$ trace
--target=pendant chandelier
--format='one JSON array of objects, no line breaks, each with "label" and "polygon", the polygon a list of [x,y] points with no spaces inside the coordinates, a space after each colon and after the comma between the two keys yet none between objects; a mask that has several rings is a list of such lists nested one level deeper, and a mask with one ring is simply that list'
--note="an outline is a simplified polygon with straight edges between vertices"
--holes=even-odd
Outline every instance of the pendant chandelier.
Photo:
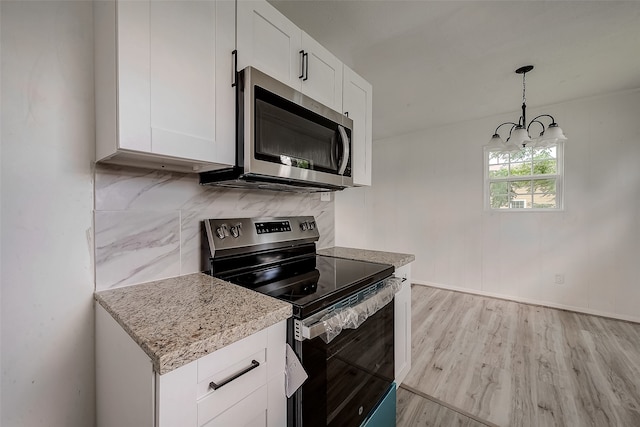
[{"label": "pendant chandelier", "polygon": [[[522,114],[517,123],[507,122],[500,124],[496,129],[489,143],[489,147],[498,151],[512,153],[516,153],[526,147],[541,148],[548,147],[558,142],[567,140],[562,130],[551,115],[545,114],[537,116],[527,123],[526,116],[526,96],[525,75],[533,69],[533,65],[527,65],[517,69],[515,72],[522,75],[523,81],[523,91]],[[498,133],[499,129],[506,125],[510,125],[509,135],[505,142]],[[541,127],[541,131],[538,137],[532,139],[529,132],[532,127]],[[543,120],[548,121],[549,118],[551,123],[545,128]]]}]

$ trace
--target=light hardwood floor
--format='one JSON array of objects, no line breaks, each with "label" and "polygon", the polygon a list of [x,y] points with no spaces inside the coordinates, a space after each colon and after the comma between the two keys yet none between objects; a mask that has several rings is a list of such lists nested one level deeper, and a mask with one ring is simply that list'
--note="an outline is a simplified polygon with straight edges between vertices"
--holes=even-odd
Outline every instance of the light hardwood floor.
[{"label": "light hardwood floor", "polygon": [[495,427],[495,425],[490,423],[485,422],[468,414],[462,412],[456,408],[452,408],[444,403],[427,396],[420,392],[405,385],[403,385],[397,389],[397,427],[408,426],[425,426],[442,427],[447,426],[470,427]]},{"label": "light hardwood floor", "polygon": [[[640,426],[640,324],[633,323],[417,285],[412,285],[412,368],[398,392],[398,426],[432,425],[437,426],[457,425],[540,426]],[[436,418],[447,413],[437,401],[454,410],[445,423],[436,423]]]}]

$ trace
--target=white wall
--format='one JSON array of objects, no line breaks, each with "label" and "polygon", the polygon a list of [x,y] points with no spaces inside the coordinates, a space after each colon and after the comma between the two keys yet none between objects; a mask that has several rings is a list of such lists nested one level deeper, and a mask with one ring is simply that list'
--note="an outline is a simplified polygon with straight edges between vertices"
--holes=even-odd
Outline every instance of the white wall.
[{"label": "white wall", "polygon": [[[336,196],[336,245],[364,247],[413,253],[417,256],[412,268],[415,282],[602,314],[640,321],[640,129],[640,90],[531,110],[531,114],[549,113],[554,115],[570,139],[565,146],[565,208],[563,212],[487,212],[483,210],[483,148],[498,123],[517,118],[517,114],[468,122],[374,142],[373,186],[369,189],[350,189]],[[553,284],[556,272],[566,275],[564,285]]]},{"label": "white wall", "polygon": [[[2,199],[3,201],[2,192],[2,167],[1,169],[2,161],[2,142],[4,135],[2,132],[2,125],[3,119],[0,115],[0,376],[2,371],[2,342],[1,335],[2,327],[2,277],[3,279],[2,270],[2,247],[3,225],[2,216],[3,208]],[[0,425],[2,422],[2,383],[0,379]],[[0,53],[1,51],[2,17],[2,8],[0,5]],[[2,71],[0,66],[0,95],[1,93]],[[0,111],[2,109],[0,104]]]},{"label": "white wall", "polygon": [[[2,125],[3,119],[0,115],[0,376],[2,371],[2,341],[1,337],[2,325],[2,277],[3,279],[2,270],[2,241],[1,236],[3,236],[2,229],[3,231],[2,211],[3,213],[2,202],[3,199],[2,194],[2,175],[1,171],[2,159],[2,142],[4,134],[2,132]],[[0,380],[0,425],[2,422],[2,383]],[[0,41],[1,41],[2,27],[2,8],[0,5]],[[0,66],[0,95],[1,93],[2,71]],[[1,51],[1,42],[0,43],[0,53]],[[0,106],[0,112],[1,110],[1,104]]]},{"label": "white wall", "polygon": [[93,310],[93,275],[91,261],[92,206],[92,164],[94,139],[93,96],[92,3],[71,1],[2,1],[1,3],[2,105],[1,226],[2,230],[1,383],[2,409],[0,423],[3,427],[46,426],[82,427],[95,425]]}]

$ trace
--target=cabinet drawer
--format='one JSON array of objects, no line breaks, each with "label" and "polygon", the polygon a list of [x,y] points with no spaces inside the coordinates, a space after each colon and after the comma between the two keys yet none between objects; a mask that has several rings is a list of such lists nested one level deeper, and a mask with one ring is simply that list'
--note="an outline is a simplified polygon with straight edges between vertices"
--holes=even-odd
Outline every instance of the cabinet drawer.
[{"label": "cabinet drawer", "polygon": [[[213,419],[207,422],[203,425],[200,421],[200,416],[198,425],[206,427],[226,427],[230,426],[247,427],[263,427],[267,426],[268,401],[267,385],[264,385]],[[198,409],[200,414],[200,403]]]},{"label": "cabinet drawer", "polygon": [[[264,330],[219,350],[212,354],[198,360],[197,407],[198,426],[206,423],[254,392],[267,383],[267,331]],[[214,390],[210,385],[211,381],[221,386]],[[231,380],[234,376],[238,376]]]},{"label": "cabinet drawer", "polygon": [[[218,350],[197,360],[197,381],[200,383],[214,376],[218,380],[225,378],[225,374],[233,374],[235,370],[242,369],[242,364],[245,359],[251,361],[254,357],[261,365],[265,362],[268,340],[268,330],[265,329]],[[198,398],[203,397],[199,388]]]},{"label": "cabinet drawer", "polygon": [[[240,400],[266,384],[267,380],[267,369],[263,352],[252,355],[220,373],[208,378],[203,381],[198,383],[198,395],[202,397],[197,401],[198,426],[217,416],[226,409],[230,407]],[[218,384],[225,380],[251,366],[252,360],[256,360],[260,365],[229,382],[220,388],[213,390],[209,385],[212,380]]]}]

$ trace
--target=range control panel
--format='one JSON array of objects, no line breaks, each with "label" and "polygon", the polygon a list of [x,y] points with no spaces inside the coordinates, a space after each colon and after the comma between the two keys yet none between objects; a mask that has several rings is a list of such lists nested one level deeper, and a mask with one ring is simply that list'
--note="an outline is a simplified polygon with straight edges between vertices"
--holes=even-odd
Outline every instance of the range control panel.
[{"label": "range control panel", "polygon": [[241,248],[247,248],[264,245],[280,244],[284,242],[313,242],[319,240],[319,233],[314,216],[301,216],[295,217],[251,218],[221,219],[211,219],[203,220],[212,258],[215,252],[233,249],[237,251]]},{"label": "range control panel", "polygon": [[291,222],[287,220],[285,221],[258,222],[254,224],[255,226],[257,234],[273,233],[282,232],[286,232],[291,231]]}]

